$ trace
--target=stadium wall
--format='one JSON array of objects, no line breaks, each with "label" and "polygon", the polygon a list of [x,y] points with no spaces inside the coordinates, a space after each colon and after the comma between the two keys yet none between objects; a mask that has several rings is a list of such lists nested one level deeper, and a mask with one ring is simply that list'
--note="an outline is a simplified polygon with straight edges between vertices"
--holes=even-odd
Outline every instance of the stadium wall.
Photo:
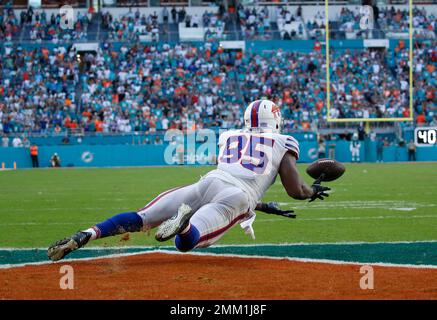
[{"label": "stadium wall", "polygon": [[[408,161],[408,152],[406,146],[391,145],[383,148],[383,161],[387,162]],[[351,162],[351,154],[349,148],[351,143],[347,141],[341,141],[331,142],[327,141],[327,147],[328,149],[326,153],[328,157],[330,144],[335,151],[335,159],[342,162]],[[367,140],[365,141],[361,141],[360,159],[366,162],[376,162],[377,160],[376,141]],[[417,147],[416,156],[416,161],[437,161],[437,146],[432,146],[428,147]]]},{"label": "stadium wall", "polygon": [[[275,40],[271,40],[267,41],[246,41],[246,47],[248,51],[256,52],[271,51],[275,50],[276,51],[280,49],[286,52],[292,51],[299,52],[310,52],[314,51],[314,46],[317,41],[313,40],[295,40],[291,41]],[[351,40],[330,40],[330,48],[339,50],[354,49],[361,49],[365,48],[363,39],[355,39]],[[395,48],[399,40],[393,40],[389,41],[389,48]],[[325,52],[325,48],[323,47],[321,52]]]},{"label": "stadium wall", "polygon": [[[275,40],[259,40],[255,41],[245,41],[245,49],[250,52],[276,51],[280,49],[286,52],[294,51],[295,52],[312,52],[317,41],[313,40],[295,40],[291,41]],[[365,48],[365,42],[361,39],[345,39],[341,40],[330,40],[330,48],[336,50],[359,49]],[[27,50],[44,47],[52,50],[52,49],[63,46],[63,47],[68,48],[70,44],[57,44],[49,42],[41,43],[24,42],[19,45]],[[388,46],[391,51],[398,45],[400,39],[388,39]],[[205,43],[204,41],[184,41],[192,46],[199,47],[203,47]],[[113,41],[112,43],[114,50],[119,50],[121,46],[126,45],[126,42]],[[169,41],[168,44],[173,45],[177,44],[178,42]],[[322,40],[322,52],[325,52],[324,42]],[[409,47],[408,41],[404,46]],[[164,42],[156,44],[161,46]],[[148,41],[144,41],[144,43],[149,43]],[[431,41],[429,40],[420,40],[423,41]],[[95,44],[99,45],[96,41]]]},{"label": "stadium wall", "polygon": [[[39,147],[39,162],[41,167],[50,167],[50,157],[56,152],[60,156],[63,167],[105,167],[128,166],[155,166],[176,165],[178,157],[173,151],[173,163],[166,163],[164,156],[168,145],[71,145],[43,146]],[[0,163],[5,163],[6,168],[12,168],[15,161],[17,168],[29,168],[32,166],[28,148],[9,148],[0,148]],[[342,162],[351,162],[351,155],[349,150],[350,142],[346,141],[326,141],[326,156],[334,158]],[[393,146],[384,147],[383,157],[384,162],[407,161],[407,151],[406,147]],[[304,141],[300,143],[301,155],[299,162],[306,163],[314,161],[317,157],[317,142],[313,141]],[[368,140],[361,143],[361,160],[368,162],[376,162],[376,142]],[[437,146],[431,147],[423,147],[417,148],[417,161],[437,161]],[[193,158],[192,154],[187,157]]]}]

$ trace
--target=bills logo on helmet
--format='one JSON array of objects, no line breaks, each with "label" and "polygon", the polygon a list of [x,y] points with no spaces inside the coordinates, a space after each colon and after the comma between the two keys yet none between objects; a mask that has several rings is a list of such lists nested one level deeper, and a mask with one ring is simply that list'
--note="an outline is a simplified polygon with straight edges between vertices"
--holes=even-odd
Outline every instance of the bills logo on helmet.
[{"label": "bills logo on helmet", "polygon": [[281,115],[280,108],[275,104],[273,104],[272,108],[272,112],[275,118],[278,117],[282,116]]}]

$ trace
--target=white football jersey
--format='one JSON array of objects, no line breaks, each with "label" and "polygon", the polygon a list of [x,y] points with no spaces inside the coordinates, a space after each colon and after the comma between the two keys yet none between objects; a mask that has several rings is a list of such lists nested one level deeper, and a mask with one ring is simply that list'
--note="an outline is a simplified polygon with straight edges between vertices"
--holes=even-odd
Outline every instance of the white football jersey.
[{"label": "white football jersey", "polygon": [[268,133],[256,132],[245,130],[231,130],[221,134],[219,138],[219,146],[218,169],[210,172],[207,176],[213,176],[233,184],[244,190],[249,196],[252,210],[266,191],[275,181],[283,157],[286,152],[291,152],[298,160],[299,156],[299,144],[293,137],[276,133]]}]

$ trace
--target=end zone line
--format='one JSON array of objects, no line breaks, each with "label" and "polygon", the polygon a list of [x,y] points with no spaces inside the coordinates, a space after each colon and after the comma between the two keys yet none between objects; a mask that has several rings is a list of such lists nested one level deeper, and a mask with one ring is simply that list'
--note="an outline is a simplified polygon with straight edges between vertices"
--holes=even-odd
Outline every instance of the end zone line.
[{"label": "end zone line", "polygon": [[129,253],[114,254],[97,257],[77,258],[67,259],[54,262],[52,261],[45,261],[33,262],[17,264],[8,264],[0,265],[0,269],[9,269],[22,267],[31,266],[45,265],[54,264],[65,265],[71,262],[90,261],[100,259],[105,259],[125,257],[130,256],[142,254],[146,254],[155,253],[160,250],[152,250],[150,251],[145,251],[141,252]]},{"label": "end zone line", "polygon": [[318,263],[340,265],[348,265],[361,266],[365,265],[387,267],[405,268],[426,269],[437,269],[437,265],[423,265],[401,264],[397,264],[377,262],[359,262],[349,261],[335,260],[323,259],[305,258],[283,257],[278,257],[255,255],[248,255],[226,254],[207,253],[201,252],[194,252],[184,253],[176,251],[159,250],[158,253],[171,254],[181,254],[199,256],[211,256],[224,257],[239,258],[252,259],[250,258],[258,259],[285,260],[294,262],[313,263]]},{"label": "end zone line", "polygon": [[102,259],[120,258],[125,257],[144,254],[161,253],[171,255],[182,255],[201,256],[224,257],[234,258],[253,259],[285,260],[293,262],[314,263],[341,265],[346,265],[361,266],[365,265],[385,267],[419,269],[437,269],[437,265],[423,265],[401,264],[397,264],[377,262],[361,262],[323,259],[305,258],[283,257],[278,257],[255,255],[247,255],[229,254],[215,253],[193,252],[185,253],[176,251],[164,250],[154,250],[152,251],[130,253],[114,254],[105,256],[97,257],[82,258],[63,260],[55,262],[49,261],[38,262],[18,264],[14,264],[0,265],[0,269],[9,269],[30,266],[57,264],[64,265],[73,262],[90,261]]}]

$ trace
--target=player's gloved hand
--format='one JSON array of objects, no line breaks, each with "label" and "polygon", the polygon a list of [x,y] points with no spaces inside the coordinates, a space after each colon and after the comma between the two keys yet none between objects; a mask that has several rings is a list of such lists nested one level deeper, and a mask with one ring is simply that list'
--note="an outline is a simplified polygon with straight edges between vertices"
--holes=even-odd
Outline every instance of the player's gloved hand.
[{"label": "player's gloved hand", "polygon": [[332,190],[328,187],[322,186],[321,183],[323,176],[321,176],[321,177],[314,181],[313,185],[312,183],[313,194],[310,199],[309,202],[311,202],[317,199],[324,200],[324,197],[329,197],[329,194],[324,191],[326,191]]},{"label": "player's gloved hand", "polygon": [[291,214],[295,211],[291,210],[282,210],[276,202],[270,202],[266,203],[260,203],[258,204],[256,209],[265,213],[278,215],[290,218],[296,218],[296,214]]}]

